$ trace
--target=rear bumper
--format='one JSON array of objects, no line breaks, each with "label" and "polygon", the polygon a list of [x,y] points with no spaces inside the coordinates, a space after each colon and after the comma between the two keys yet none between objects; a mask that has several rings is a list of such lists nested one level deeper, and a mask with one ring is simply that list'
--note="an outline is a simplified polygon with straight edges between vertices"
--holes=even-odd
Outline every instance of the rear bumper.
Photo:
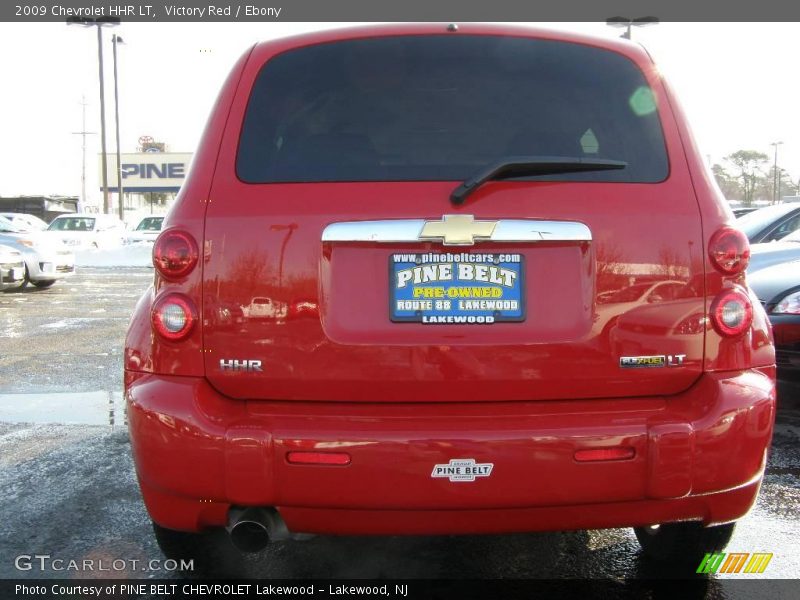
[{"label": "rear bumper", "polygon": [[[349,534],[502,532],[614,527],[693,519],[712,524],[739,519],[755,501],[772,433],[775,410],[774,370],[706,374],[684,394],[663,398],[483,404],[368,404],[238,401],[221,396],[203,379],[126,372],[126,397],[134,458],[145,502],[153,519],[164,527],[188,530],[224,525],[231,504],[277,507],[290,531]],[[493,465],[490,476],[464,482],[431,477],[434,466],[465,458]],[[351,459],[347,466],[291,465],[286,457],[290,451],[345,452]],[[576,462],[576,450],[621,447],[632,449],[634,456],[623,461]]]},{"label": "rear bumper", "polygon": [[776,362],[779,373],[796,373],[800,372],[800,315],[779,315],[771,314],[770,319],[773,329],[776,351]]},{"label": "rear bumper", "polygon": [[25,274],[24,264],[21,260],[17,262],[0,263],[0,290],[16,288],[20,286],[24,281],[24,272]]},{"label": "rear bumper", "polygon": [[75,270],[75,258],[73,252],[57,251],[49,251],[32,251],[25,254],[25,262],[28,269],[28,278],[32,281],[43,281],[58,280],[72,275]]}]

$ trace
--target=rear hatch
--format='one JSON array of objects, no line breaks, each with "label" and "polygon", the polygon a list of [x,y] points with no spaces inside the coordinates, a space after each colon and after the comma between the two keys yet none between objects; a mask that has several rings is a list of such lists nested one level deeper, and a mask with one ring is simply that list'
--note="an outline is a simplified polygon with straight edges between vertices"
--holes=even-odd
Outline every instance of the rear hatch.
[{"label": "rear hatch", "polygon": [[[287,50],[263,63],[269,49],[256,50],[245,70],[228,125],[207,208],[202,312],[206,377],[219,391],[232,397],[252,399],[366,401],[494,401],[663,395],[683,391],[699,376],[703,355],[703,247],[699,213],[674,122],[658,80],[643,75],[644,53],[636,49],[632,59],[608,50],[559,40],[462,34],[399,36],[344,40]],[[453,189],[499,163],[518,164],[471,188],[461,204],[451,202]],[[625,168],[601,169],[585,165],[614,162]]]}]

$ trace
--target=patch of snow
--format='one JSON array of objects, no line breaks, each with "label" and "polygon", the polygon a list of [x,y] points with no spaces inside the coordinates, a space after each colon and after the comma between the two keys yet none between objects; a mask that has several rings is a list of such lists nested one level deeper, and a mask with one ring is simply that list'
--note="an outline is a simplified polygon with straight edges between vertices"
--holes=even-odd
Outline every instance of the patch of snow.
[{"label": "patch of snow", "polygon": [[7,423],[39,423],[104,425],[125,423],[125,407],[122,391],[95,391],[89,392],[0,394],[0,421]]},{"label": "patch of snow", "polygon": [[75,252],[75,264],[79,267],[152,267],[152,244],[133,244],[112,248],[79,250]]},{"label": "patch of snow", "polygon": [[73,328],[78,327],[85,323],[98,320],[98,318],[79,318],[67,318],[41,325],[40,328],[51,329],[56,329]]}]

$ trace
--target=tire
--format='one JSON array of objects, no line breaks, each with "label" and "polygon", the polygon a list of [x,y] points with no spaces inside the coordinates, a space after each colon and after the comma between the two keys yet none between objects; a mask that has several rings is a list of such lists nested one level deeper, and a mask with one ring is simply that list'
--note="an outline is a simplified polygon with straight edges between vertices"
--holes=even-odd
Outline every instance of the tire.
[{"label": "tire", "polygon": [[706,553],[718,552],[724,549],[732,537],[735,527],[735,523],[706,527],[698,522],[683,522],[644,527],[634,527],[634,532],[646,556],[657,561],[688,563],[698,565]]},{"label": "tire", "polygon": [[173,530],[162,527],[153,522],[153,528],[157,544],[166,558],[185,564],[191,561],[191,566],[186,567],[192,572],[208,577],[240,577],[244,575],[243,568],[249,556],[236,549],[230,542],[228,534],[223,529],[211,530],[207,532],[193,533]]},{"label": "tire", "polygon": [[26,263],[25,268],[24,277],[22,282],[18,289],[20,291],[26,288],[30,282],[29,273],[29,272],[28,268]]},{"label": "tire", "polygon": [[39,281],[31,281],[31,282],[36,288],[43,289],[44,289],[48,288],[52,286],[57,282],[54,280],[43,280]]},{"label": "tire", "polygon": [[200,562],[206,562],[210,548],[209,535],[202,533],[191,533],[164,528],[153,522],[153,528],[157,544],[166,557],[177,561],[186,560],[196,560]]}]

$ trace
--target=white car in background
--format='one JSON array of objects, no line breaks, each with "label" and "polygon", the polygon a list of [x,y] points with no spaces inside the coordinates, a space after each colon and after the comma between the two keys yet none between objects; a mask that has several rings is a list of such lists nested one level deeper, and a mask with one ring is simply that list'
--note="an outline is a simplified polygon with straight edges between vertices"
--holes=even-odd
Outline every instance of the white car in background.
[{"label": "white car in background", "polygon": [[0,216],[4,217],[21,230],[26,231],[41,231],[47,229],[48,223],[36,216],[24,213],[6,212],[0,212]]},{"label": "white car in background", "polygon": [[14,289],[23,286],[25,275],[25,267],[21,252],[9,246],[4,245],[0,245],[0,290]]},{"label": "white car in background", "polygon": [[164,220],[164,216],[146,216],[141,219],[134,229],[129,232],[125,239],[125,244],[153,243],[160,233]]},{"label": "white car in background", "polygon": [[118,218],[112,215],[96,214],[73,213],[56,217],[49,225],[47,233],[62,240],[66,244],[75,249],[107,248],[121,246],[125,237],[125,230],[124,223]]},{"label": "white car in background", "polygon": [[[751,246],[751,254],[747,269],[748,274],[779,264],[789,262],[800,260],[800,229],[798,229],[784,237],[772,242],[753,244]],[[798,277],[798,283],[800,283],[800,277]]]},{"label": "white car in background", "polygon": [[0,244],[8,246],[21,253],[24,264],[24,278],[23,285],[30,283],[39,288],[48,288],[58,280],[73,274],[75,269],[75,257],[73,251],[60,240],[42,231],[22,231],[4,217],[0,217]]}]

